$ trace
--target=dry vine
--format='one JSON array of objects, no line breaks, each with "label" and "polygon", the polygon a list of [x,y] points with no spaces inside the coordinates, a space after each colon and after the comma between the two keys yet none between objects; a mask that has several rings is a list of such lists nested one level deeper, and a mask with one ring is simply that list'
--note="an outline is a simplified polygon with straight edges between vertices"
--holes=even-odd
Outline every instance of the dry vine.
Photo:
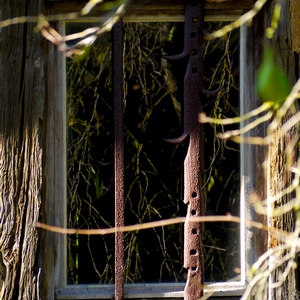
[{"label": "dry vine", "polygon": [[[97,63],[102,66],[91,73],[88,65],[89,61],[79,57],[74,57],[74,63],[68,70],[77,74],[69,77],[76,82],[69,84],[85,91],[94,97],[94,102],[90,104],[88,118],[84,120],[76,117],[84,102],[76,91],[72,91],[76,96],[76,103],[70,105],[69,127],[78,134],[69,148],[70,153],[69,160],[74,160],[77,164],[70,164],[69,191],[70,218],[69,227],[87,226],[87,228],[111,226],[112,222],[101,214],[98,207],[92,202],[109,193],[112,178],[99,178],[100,166],[106,168],[111,162],[102,157],[97,170],[94,166],[89,153],[92,145],[87,137],[103,134],[103,140],[107,139],[110,146],[109,138],[101,130],[111,131],[111,127],[95,109],[101,101],[102,110],[107,110],[109,115],[111,106],[98,91],[100,82],[106,93],[110,92],[110,83],[107,75],[111,72],[103,57],[111,54],[108,45],[104,45],[100,52],[93,53],[93,46],[85,53],[92,54]],[[280,231],[250,222],[249,225],[259,227],[270,231],[280,239],[280,243],[262,255],[252,268],[247,289],[242,299],[247,299],[254,291],[259,299],[262,298],[269,284],[269,279],[272,273],[281,266],[285,266],[284,272],[280,274],[278,281],[270,283],[272,289],[284,283],[288,272],[295,267],[295,259],[300,247],[298,238],[300,230],[299,201],[299,160],[287,164],[289,172],[293,174],[294,179],[292,185],[281,191],[271,198],[262,200],[258,197],[252,197],[252,203],[258,213],[279,217],[294,210],[296,217],[294,232],[290,233]],[[248,142],[269,147],[275,135],[280,137],[297,125],[300,119],[299,113],[282,123],[298,97],[300,89],[300,81],[298,81],[282,106],[277,110],[272,110],[273,103],[265,103],[259,109],[244,116],[221,120],[226,115],[220,114],[218,101],[222,95],[217,98],[214,113],[208,117],[204,115],[200,116],[200,121],[215,124],[212,130],[216,133],[224,130],[216,125],[223,126],[245,120],[266,111],[264,116],[258,118],[245,127],[222,132],[219,137],[241,143]],[[170,195],[167,185],[159,178],[157,170],[151,159],[143,150],[143,143],[136,138],[136,133],[128,127],[127,139],[134,150],[133,160],[127,166],[134,171],[135,176],[129,186],[126,198],[130,213],[136,217],[136,224],[162,217],[160,210],[152,204],[158,195],[164,191],[175,208],[173,216],[178,214],[178,203],[174,200],[177,196]],[[173,102],[175,115],[180,112],[176,92],[169,88],[160,65],[155,61],[156,51],[156,39],[150,48],[145,46],[143,50],[133,50],[134,42],[128,56],[139,55],[131,60],[131,65],[128,65],[128,80],[135,76],[135,83],[131,88],[140,92],[145,101],[146,107],[140,107],[138,112],[140,118],[139,127],[142,132],[146,130],[154,108],[159,105],[164,96],[169,96]],[[88,14],[94,6],[103,1],[89,1],[79,14],[72,14],[61,16],[20,17],[0,22],[0,27],[27,22],[37,22],[37,28],[45,38],[70,55],[81,52],[78,47],[94,42],[97,36],[110,29],[123,12],[125,1],[118,2],[115,14],[101,27],[95,27],[67,37],[63,37],[49,26],[49,21],[72,19]],[[127,270],[127,281],[141,280],[140,251],[137,239],[138,231],[150,225],[160,243],[160,251],[166,255],[161,265],[172,273],[177,281],[179,272],[173,270],[174,259],[167,256],[168,250],[151,222],[147,225],[140,224],[132,227],[101,229],[94,231],[90,229],[59,229],[43,224],[37,224],[42,228],[63,233],[75,234],[76,240],[69,240],[69,248],[78,247],[78,234],[105,234],[122,230],[128,232],[127,239],[134,241],[128,245]],[[219,64],[211,76],[209,80],[225,87],[225,91],[235,87],[228,53],[226,51]],[[267,1],[258,0],[252,9],[235,22],[220,29],[207,36],[208,41],[228,34],[234,29],[252,20]],[[99,271],[93,258],[93,265],[101,281],[110,283],[112,276],[109,261],[112,255],[108,245],[111,241],[102,239],[106,250],[106,259],[104,269]],[[246,138],[241,136],[261,123],[272,119],[265,138],[255,137]],[[172,235],[172,231],[178,230],[173,224],[185,221],[181,217],[157,222],[157,226],[172,226],[166,229],[161,227],[161,236]],[[148,188],[149,177],[156,175],[161,189],[148,198],[144,196]],[[273,22],[266,35],[271,38],[278,25],[280,10],[279,2],[275,7]],[[294,198],[280,207],[271,205],[289,193],[294,193]],[[144,69],[149,67],[156,74],[160,75],[161,82],[157,81],[157,77],[153,76],[150,82],[145,81]],[[211,219],[204,217],[196,221],[207,222],[211,220],[238,222],[234,217],[220,217],[216,216]],[[293,155],[293,148],[298,142],[298,133],[286,149],[287,162]],[[158,86],[157,94],[161,93],[158,101],[153,102],[148,92],[154,86]],[[213,139],[214,153],[218,153],[226,148],[226,144],[221,145],[219,139]],[[268,264],[270,257],[280,253],[281,259],[270,268]],[[78,193],[79,181],[85,181],[86,185],[85,192],[86,198]],[[219,67],[229,76],[214,80]],[[76,273],[76,261],[70,253],[70,270]],[[211,187],[212,165],[207,168],[208,172],[207,187]],[[141,156],[149,167],[145,170],[140,168]],[[133,205],[133,193],[141,200],[137,205]],[[78,38],[82,40],[69,47],[67,43]],[[268,155],[265,162],[267,173],[270,163]],[[109,151],[109,147],[102,150],[106,155]],[[136,30],[144,30],[140,28],[131,29],[131,34]],[[82,209],[87,209],[87,214],[82,214]],[[141,36],[145,37],[147,33],[141,31]],[[79,281],[75,274],[74,282]],[[89,248],[91,258],[93,249]],[[212,158],[211,162],[216,159],[217,155]],[[178,149],[173,149],[174,155]],[[147,56],[152,58],[146,61]]]}]

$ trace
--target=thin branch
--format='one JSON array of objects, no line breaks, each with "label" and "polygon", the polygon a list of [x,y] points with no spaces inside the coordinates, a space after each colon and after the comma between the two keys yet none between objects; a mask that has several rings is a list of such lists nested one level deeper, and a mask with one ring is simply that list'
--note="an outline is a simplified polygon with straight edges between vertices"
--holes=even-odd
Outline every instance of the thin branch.
[{"label": "thin branch", "polygon": [[199,122],[202,123],[210,123],[222,125],[227,125],[236,123],[240,123],[258,115],[263,112],[269,110],[275,105],[271,102],[266,102],[256,109],[253,110],[242,116],[233,118],[219,119],[207,117],[205,113],[200,113],[199,116]]},{"label": "thin branch", "polygon": [[[229,215],[209,216],[198,216],[186,218],[187,217],[180,217],[163,220],[155,221],[141,224],[131,225],[120,227],[97,229],[87,229],[65,228],[50,225],[38,222],[36,225],[36,227],[44,229],[53,232],[64,234],[95,235],[101,235],[112,234],[118,232],[127,232],[132,231],[141,230],[170,225],[184,223],[187,221],[190,222],[198,222],[202,223],[207,222],[226,222],[241,223],[241,219],[240,217]],[[254,227],[261,230],[270,231],[275,234],[286,237],[290,235],[289,233],[282,230],[273,228],[269,228],[268,226],[258,222],[249,220],[245,220],[247,221],[243,221],[245,225]]]},{"label": "thin branch", "polygon": [[224,139],[228,139],[228,138],[242,134],[244,134],[261,124],[271,119],[273,115],[273,113],[274,112],[270,111],[268,113],[263,116],[258,118],[252,122],[241,128],[236,130],[228,131],[224,133],[219,133],[218,136],[219,138]]},{"label": "thin branch", "polygon": [[205,40],[210,40],[221,37],[225,35],[231,31],[242,26],[242,25],[247,23],[252,20],[255,15],[259,12],[267,1],[268,0],[258,0],[254,5],[252,9],[243,15],[231,24],[225,26],[219,30],[205,36]]}]

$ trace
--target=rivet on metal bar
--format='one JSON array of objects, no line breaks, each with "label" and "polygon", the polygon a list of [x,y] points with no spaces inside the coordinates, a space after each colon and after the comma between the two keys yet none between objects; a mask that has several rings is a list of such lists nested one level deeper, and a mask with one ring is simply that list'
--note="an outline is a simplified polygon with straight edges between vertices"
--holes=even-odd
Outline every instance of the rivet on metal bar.
[{"label": "rivet on metal bar", "polygon": [[203,67],[202,38],[204,27],[204,15],[203,0],[187,0],[185,6],[185,28],[184,49],[182,53],[178,55],[163,57],[170,60],[177,60],[186,57],[188,58],[187,68],[184,80],[184,121],[184,131],[181,137],[167,141],[175,143],[182,142],[185,138],[189,137],[189,144],[187,153],[184,163],[184,201],[187,205],[187,220],[185,223],[184,236],[184,266],[188,271],[187,281],[185,289],[184,300],[196,300],[203,296],[204,273],[201,232],[203,227],[198,223],[189,221],[188,219],[204,214],[203,207],[203,198],[201,190],[201,173],[203,170],[203,133],[202,126],[198,121],[198,115],[201,111],[201,100],[203,89]]},{"label": "rivet on metal bar", "polygon": [[[124,226],[124,137],[123,112],[124,106],[123,77],[123,23],[120,21],[114,25],[112,33],[113,35],[113,77],[114,99],[114,158],[115,172],[114,176],[115,196],[115,227],[119,227]],[[124,233],[118,231],[115,235],[115,300],[124,300]]]}]

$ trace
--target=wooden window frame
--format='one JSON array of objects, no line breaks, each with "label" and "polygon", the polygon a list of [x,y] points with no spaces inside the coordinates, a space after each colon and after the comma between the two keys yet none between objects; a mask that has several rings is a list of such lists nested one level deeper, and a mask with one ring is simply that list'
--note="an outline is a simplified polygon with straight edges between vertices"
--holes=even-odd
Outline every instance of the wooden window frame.
[{"label": "wooden window frame", "polygon": [[[49,48],[49,59],[47,71],[48,75],[47,83],[48,89],[47,95],[46,150],[45,172],[46,182],[44,190],[45,206],[45,222],[62,228],[67,226],[66,200],[67,196],[66,167],[66,129],[66,113],[66,98],[65,57],[52,44]],[[45,272],[49,272],[51,278],[47,284],[49,291],[49,295],[54,293],[54,299],[112,299],[114,295],[114,286],[105,284],[97,285],[67,285],[67,239],[66,235],[46,232],[43,241],[49,252],[53,250],[54,254],[45,261]],[[214,297],[227,296],[231,299],[235,296],[241,296],[246,286],[246,273],[257,256],[254,250],[255,242],[255,232],[245,226],[241,226],[241,279],[237,281],[219,283],[205,284],[204,293],[214,292]],[[241,29],[240,48],[240,88],[241,114],[248,111],[257,106],[257,101],[254,91],[255,66],[248,63],[249,57],[254,56],[253,50],[253,29],[243,25]],[[255,147],[241,144],[241,219],[255,220],[254,212],[245,200],[255,186],[255,177],[257,171],[251,162],[256,161],[257,152]],[[170,299],[183,298],[185,283],[162,283],[158,284],[125,284],[125,299],[131,299],[143,298]],[[177,3],[182,1],[176,0],[175,5],[177,9],[175,13],[169,10],[168,15],[162,8],[162,13],[156,18],[148,12],[155,6],[148,10],[143,10],[140,14],[143,21],[183,21],[183,6]],[[236,19],[247,7],[228,17],[220,18],[216,12],[221,13],[217,8],[213,14],[208,14],[206,20],[222,21]],[[54,13],[69,12],[75,2],[57,3],[50,4]],[[138,10],[132,8],[132,12],[124,20],[125,22],[140,21],[136,16]],[[64,22],[58,22],[54,25],[59,32],[64,32]],[[98,17],[90,17],[84,21],[98,21]],[[247,161],[243,158],[247,156]]]}]

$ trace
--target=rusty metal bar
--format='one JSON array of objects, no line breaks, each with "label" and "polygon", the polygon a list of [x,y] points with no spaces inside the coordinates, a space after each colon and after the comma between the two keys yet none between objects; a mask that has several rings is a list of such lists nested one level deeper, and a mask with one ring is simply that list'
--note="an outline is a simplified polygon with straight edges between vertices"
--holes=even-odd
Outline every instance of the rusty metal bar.
[{"label": "rusty metal bar", "polygon": [[[122,21],[120,21],[114,25],[112,33],[113,35],[113,78],[114,100],[114,160],[115,172],[114,176],[115,196],[115,227],[119,227],[124,226],[124,129],[123,120],[124,102],[123,79],[123,26]],[[124,233],[119,232],[115,234],[115,300],[124,300]]]},{"label": "rusty metal bar", "polygon": [[[189,145],[186,157],[184,163],[184,201],[187,205],[187,218],[203,215],[203,198],[201,190],[201,174],[203,170],[203,133],[202,126],[198,121],[198,115],[201,110],[201,100],[203,89],[203,58],[202,47],[204,24],[204,0],[187,0],[185,6],[185,28],[184,49],[181,54],[165,58],[171,60],[176,60],[184,58],[188,58],[187,67],[184,80],[184,128],[183,135],[176,139],[169,141],[175,143],[182,142],[184,139],[189,138]],[[187,220],[185,224],[184,235],[184,266],[188,271],[187,281],[184,296],[184,300],[195,300],[203,296],[204,272],[201,234],[202,228],[199,223],[191,222]]]},{"label": "rusty metal bar", "polygon": [[[187,217],[199,216],[204,214],[203,210],[203,197],[201,191],[201,171],[203,168],[203,132],[201,124],[198,121],[198,115],[201,110],[201,99],[203,88],[203,64],[202,41],[202,34],[204,27],[204,0],[195,1],[189,0],[185,6],[185,43],[184,50],[189,56],[187,68],[184,81],[184,132],[189,135],[189,148],[184,163],[184,201],[187,205]],[[184,233],[185,234],[184,243],[184,265],[188,270],[188,275],[185,290],[185,300],[195,300],[203,296],[204,272],[202,247],[201,228],[200,223],[190,222],[186,221]]]}]

